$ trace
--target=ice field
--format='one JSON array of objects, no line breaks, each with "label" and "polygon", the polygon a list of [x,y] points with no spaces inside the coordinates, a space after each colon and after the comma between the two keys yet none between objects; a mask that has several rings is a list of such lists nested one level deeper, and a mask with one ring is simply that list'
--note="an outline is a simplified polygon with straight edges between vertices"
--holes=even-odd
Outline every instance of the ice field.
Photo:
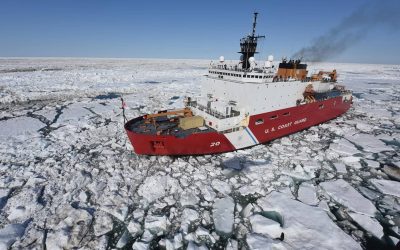
[{"label": "ice field", "polygon": [[125,133],[119,96],[123,96],[129,108],[126,113],[129,118],[167,108],[182,107],[184,96],[200,94],[200,79],[207,71],[209,61],[200,60],[90,59],[13,59],[1,58],[0,63],[0,249],[254,249],[394,249],[400,238],[400,76],[400,65],[374,65],[329,63],[308,65],[310,69],[338,69],[339,82],[354,91],[354,105],[346,114],[329,122],[253,148],[218,155],[191,157],[152,157],[135,155]]}]

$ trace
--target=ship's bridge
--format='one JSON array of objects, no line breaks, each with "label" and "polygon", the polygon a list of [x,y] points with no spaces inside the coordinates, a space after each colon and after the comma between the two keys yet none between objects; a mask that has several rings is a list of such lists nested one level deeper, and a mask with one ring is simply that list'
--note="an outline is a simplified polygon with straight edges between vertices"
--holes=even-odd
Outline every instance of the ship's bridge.
[{"label": "ship's bridge", "polygon": [[270,67],[257,68],[247,69],[242,68],[237,65],[218,64],[216,65],[211,65],[209,68],[207,77],[210,78],[227,80],[228,81],[236,81],[254,83],[263,83],[272,82],[276,73],[275,72],[274,68]]}]

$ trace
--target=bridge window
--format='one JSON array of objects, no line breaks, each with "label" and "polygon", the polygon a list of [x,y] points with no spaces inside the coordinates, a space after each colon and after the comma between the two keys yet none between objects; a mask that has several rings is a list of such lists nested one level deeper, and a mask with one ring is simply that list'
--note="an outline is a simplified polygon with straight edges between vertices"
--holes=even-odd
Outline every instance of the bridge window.
[{"label": "bridge window", "polygon": [[278,115],[274,115],[269,118],[272,120],[279,118],[278,117]]},{"label": "bridge window", "polygon": [[285,116],[289,116],[290,114],[290,112],[286,112],[282,115]]},{"label": "bridge window", "polygon": [[264,120],[262,119],[257,119],[255,123],[255,125],[260,125],[264,123]]}]

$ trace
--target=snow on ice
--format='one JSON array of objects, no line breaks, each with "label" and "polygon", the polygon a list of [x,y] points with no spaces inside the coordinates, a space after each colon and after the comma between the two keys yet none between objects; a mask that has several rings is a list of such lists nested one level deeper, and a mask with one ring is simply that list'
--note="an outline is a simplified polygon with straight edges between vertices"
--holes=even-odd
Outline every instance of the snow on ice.
[{"label": "snow on ice", "polygon": [[383,231],[383,229],[379,222],[374,218],[372,218],[366,215],[354,213],[349,213],[350,217],[359,225],[366,230],[371,233],[376,237],[380,239],[384,234]]},{"label": "snow on ice", "polygon": [[235,207],[234,200],[230,197],[224,197],[226,198],[217,199],[215,200],[213,210],[213,218],[215,227],[217,232],[220,232],[224,234],[229,234],[231,233],[233,229],[234,217],[234,211]]},{"label": "snow on ice", "polygon": [[400,198],[400,182],[397,181],[385,180],[371,179],[372,184],[381,192],[384,194],[387,194],[395,196]]},{"label": "snow on ice", "polygon": [[364,214],[371,216],[374,216],[377,211],[373,203],[363,196],[355,189],[348,183],[342,179],[320,183],[320,185],[327,193],[332,199],[351,210],[357,213]]},{"label": "snow on ice", "polygon": [[285,242],[294,247],[297,246],[301,246],[305,248],[328,249],[337,249],[339,245],[342,249],[361,249],[358,243],[354,241],[351,237],[342,231],[338,226],[334,224],[325,211],[317,207],[306,205],[298,201],[292,199],[286,195],[276,192],[272,192],[272,193],[263,198],[259,199],[257,202],[263,211],[269,212],[273,211],[277,213],[283,218],[282,222],[282,232],[284,232],[285,238]]},{"label": "snow on ice", "polygon": [[[0,249],[104,249],[108,248],[145,249],[155,248],[180,249],[358,249],[387,248],[399,241],[400,179],[400,111],[398,83],[400,79],[400,65],[312,64],[310,71],[336,67],[340,75],[339,82],[354,91],[353,107],[344,115],[328,122],[266,144],[220,155],[189,157],[152,157],[135,155],[124,131],[120,95],[126,100],[128,118],[164,109],[180,107],[185,96],[197,96],[200,92],[200,80],[210,61],[198,60],[90,59],[0,59]],[[371,238],[380,239],[371,245]]]}]

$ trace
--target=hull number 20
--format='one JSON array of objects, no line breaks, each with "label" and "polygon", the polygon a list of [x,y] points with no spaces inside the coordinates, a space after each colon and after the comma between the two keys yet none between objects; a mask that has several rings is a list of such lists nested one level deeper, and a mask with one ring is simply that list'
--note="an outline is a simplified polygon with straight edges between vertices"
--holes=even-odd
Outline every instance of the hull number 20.
[{"label": "hull number 20", "polygon": [[214,142],[211,142],[210,147],[216,147],[220,145],[220,142],[218,141]]}]

